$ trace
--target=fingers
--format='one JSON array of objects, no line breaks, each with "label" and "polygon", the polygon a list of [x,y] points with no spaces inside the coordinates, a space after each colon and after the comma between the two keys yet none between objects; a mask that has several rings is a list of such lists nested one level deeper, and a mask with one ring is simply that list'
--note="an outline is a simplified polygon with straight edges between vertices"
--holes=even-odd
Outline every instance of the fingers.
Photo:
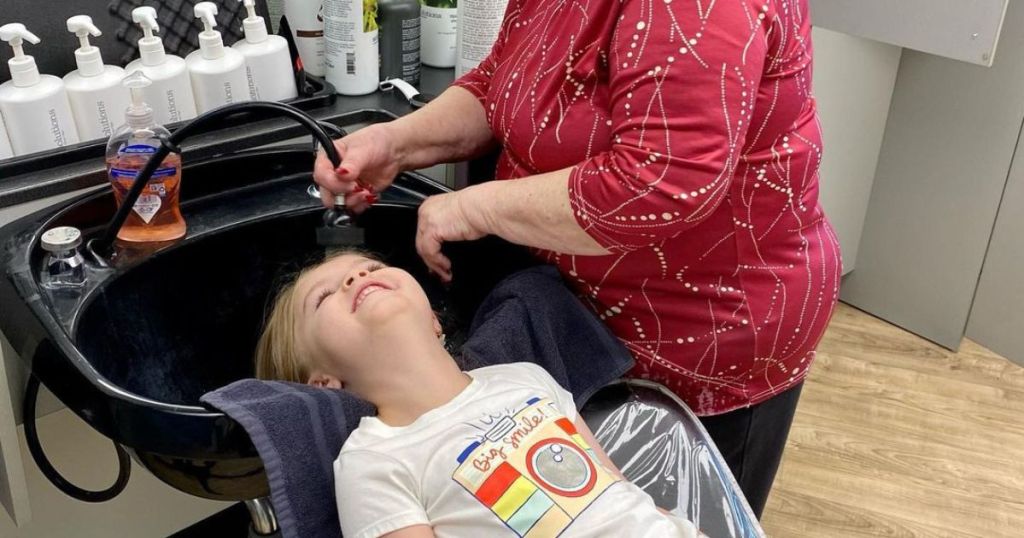
[{"label": "fingers", "polygon": [[347,144],[343,140],[335,141],[335,145],[343,159],[342,164],[336,169],[322,150],[318,150],[313,173],[314,179],[317,184],[336,194],[346,194],[352,191],[356,183],[358,177],[364,166],[359,151],[349,152]]},{"label": "fingers", "polygon": [[357,190],[349,194],[345,197],[345,205],[349,212],[356,214],[360,214],[369,208],[376,200],[376,196],[368,192],[357,187]]},{"label": "fingers", "polygon": [[419,254],[431,272],[438,275],[443,282],[451,282],[452,278],[451,263],[450,259],[441,252],[442,242],[437,239],[426,234],[418,234],[416,242],[417,250]]},{"label": "fingers", "polygon": [[321,202],[324,207],[329,209],[333,207],[336,203],[335,195],[325,187],[321,186],[319,188],[320,198]]},{"label": "fingers", "polygon": [[336,173],[332,164],[323,151],[319,149],[314,165],[313,176],[316,183],[322,187],[326,188],[333,191],[341,186],[341,180]]},{"label": "fingers", "polygon": [[360,177],[367,168],[366,157],[367,159],[366,151],[350,151],[346,142],[343,139],[335,143],[342,157],[342,163],[334,170],[339,180],[350,184],[357,183],[364,188],[369,190],[368,185],[363,182]]}]

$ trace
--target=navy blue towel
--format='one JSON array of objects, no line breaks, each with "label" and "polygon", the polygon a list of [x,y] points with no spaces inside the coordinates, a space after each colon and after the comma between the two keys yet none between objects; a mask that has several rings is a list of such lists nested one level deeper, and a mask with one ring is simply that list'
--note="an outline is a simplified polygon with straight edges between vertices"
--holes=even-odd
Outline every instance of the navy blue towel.
[{"label": "navy blue towel", "polygon": [[[338,537],[340,532],[334,494],[333,463],[349,433],[358,426],[359,418],[375,413],[373,406],[343,391],[328,390],[292,383],[244,379],[206,394],[200,400],[237,420],[246,429],[266,468],[271,491],[271,499],[284,538]],[[462,349],[462,366],[467,369],[502,363],[530,361],[539,364],[572,393],[579,408],[598,389],[621,376],[634,364],[630,353],[566,287],[555,269],[548,267],[535,267],[515,274],[500,282],[482,303],[471,325],[470,337]]]},{"label": "navy blue towel", "polygon": [[620,341],[567,288],[557,270],[549,266],[539,266],[512,274],[497,285],[485,299],[478,310],[471,325],[470,337],[462,349],[462,367],[468,369],[503,363],[528,361],[540,364],[564,387],[572,393],[577,407],[581,408],[597,390],[623,375],[633,364],[632,356]]}]

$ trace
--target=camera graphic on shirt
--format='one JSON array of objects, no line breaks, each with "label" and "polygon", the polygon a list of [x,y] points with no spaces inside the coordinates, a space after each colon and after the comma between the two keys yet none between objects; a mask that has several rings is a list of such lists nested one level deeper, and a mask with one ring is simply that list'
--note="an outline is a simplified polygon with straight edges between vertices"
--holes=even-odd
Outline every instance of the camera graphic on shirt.
[{"label": "camera graphic on shirt", "polygon": [[526,401],[523,409],[514,414],[501,417],[481,439],[468,445],[457,458],[459,465],[452,477],[520,537],[553,536],[562,532],[610,486],[617,481],[599,464],[592,450],[569,420],[559,412],[551,399],[534,397]]}]

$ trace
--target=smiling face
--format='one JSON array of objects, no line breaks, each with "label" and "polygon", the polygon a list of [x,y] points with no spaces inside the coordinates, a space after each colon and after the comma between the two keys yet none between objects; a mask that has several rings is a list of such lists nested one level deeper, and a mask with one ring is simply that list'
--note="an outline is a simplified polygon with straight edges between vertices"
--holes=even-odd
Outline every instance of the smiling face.
[{"label": "smiling face", "polygon": [[440,328],[423,289],[409,273],[358,254],[346,254],[327,261],[301,276],[291,291],[290,309],[294,320],[294,353],[309,360],[308,370],[311,378],[303,381],[317,383],[316,376],[325,374],[343,380],[357,373],[358,368],[374,363],[375,351],[391,339],[408,337],[414,333],[436,334]]}]

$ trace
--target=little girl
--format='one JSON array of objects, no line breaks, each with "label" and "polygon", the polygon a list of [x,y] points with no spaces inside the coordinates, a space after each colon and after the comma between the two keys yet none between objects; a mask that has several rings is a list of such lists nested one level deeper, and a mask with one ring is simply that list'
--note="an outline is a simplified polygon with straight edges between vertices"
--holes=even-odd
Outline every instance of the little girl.
[{"label": "little girl", "polygon": [[360,254],[346,253],[303,272],[296,281],[280,293],[257,349],[257,373],[260,378],[285,380],[350,391],[378,408],[377,417],[365,417],[347,439],[334,465],[336,494],[341,527],[346,538],[497,537],[696,537],[693,524],[660,511],[646,493],[622,477],[578,415],[571,395],[540,367],[531,363],[507,364],[462,372],[442,344],[441,327],[422,288],[410,274]]}]

